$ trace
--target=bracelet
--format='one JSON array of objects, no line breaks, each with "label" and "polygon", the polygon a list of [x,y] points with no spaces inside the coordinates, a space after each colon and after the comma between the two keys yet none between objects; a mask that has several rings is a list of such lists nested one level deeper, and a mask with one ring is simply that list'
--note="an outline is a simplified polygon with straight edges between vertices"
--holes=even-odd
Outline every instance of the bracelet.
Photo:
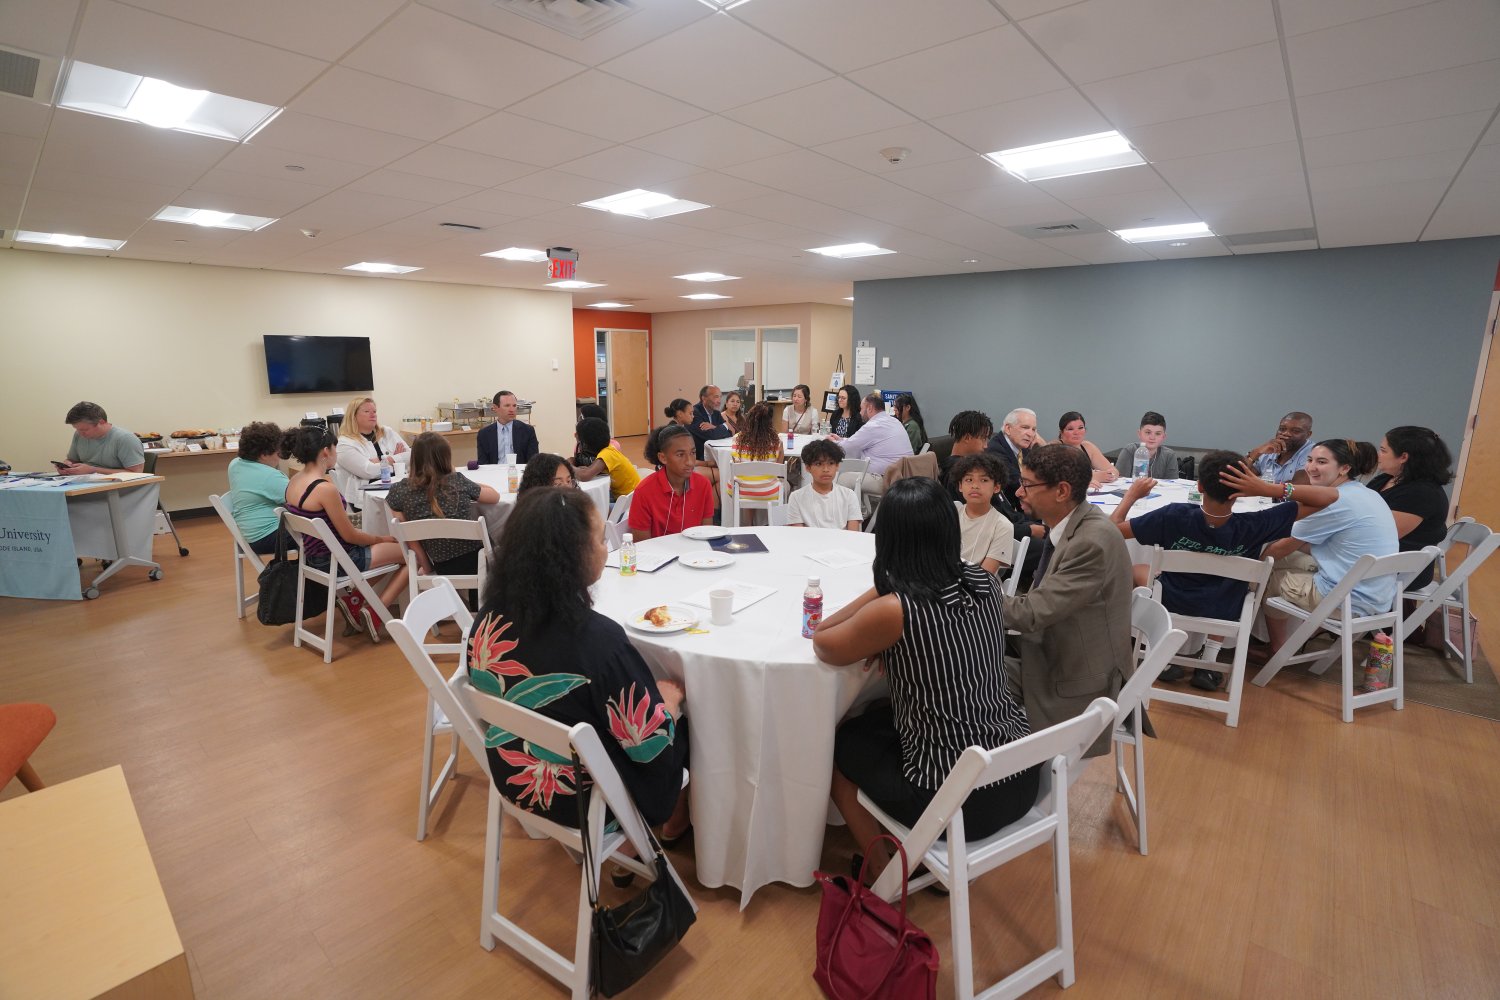
[{"label": "bracelet", "polygon": [[1288,482],[1284,485],[1282,500],[1282,502],[1290,501],[1292,499],[1294,492],[1294,487],[1292,483]]}]

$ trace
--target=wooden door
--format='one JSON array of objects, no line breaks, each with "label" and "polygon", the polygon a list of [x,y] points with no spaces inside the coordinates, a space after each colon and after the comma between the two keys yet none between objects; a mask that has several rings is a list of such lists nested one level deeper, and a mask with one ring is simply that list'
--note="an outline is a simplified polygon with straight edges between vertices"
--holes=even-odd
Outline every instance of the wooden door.
[{"label": "wooden door", "polygon": [[645,331],[609,330],[607,351],[609,371],[609,406],[611,430],[615,438],[648,434],[651,428],[651,390],[649,376],[649,334]]},{"label": "wooden door", "polygon": [[[1497,271],[1476,384],[1471,402],[1469,420],[1460,456],[1453,517],[1470,516],[1480,522],[1500,531],[1500,350],[1496,350],[1494,341],[1500,304],[1500,271]],[[1494,667],[1500,660],[1500,560],[1492,556],[1471,578],[1471,598],[1474,614],[1487,627],[1480,633],[1480,643]],[[1456,565],[1462,554],[1451,553],[1448,565]]]}]

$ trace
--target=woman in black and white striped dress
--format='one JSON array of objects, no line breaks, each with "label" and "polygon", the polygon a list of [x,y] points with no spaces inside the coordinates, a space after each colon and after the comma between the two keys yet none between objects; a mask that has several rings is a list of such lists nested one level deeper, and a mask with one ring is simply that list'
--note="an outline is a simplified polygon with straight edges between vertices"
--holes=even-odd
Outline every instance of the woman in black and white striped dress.
[{"label": "woman in black and white striped dress", "polygon": [[[824,662],[842,666],[882,657],[893,696],[843,724],[836,734],[832,795],[858,845],[868,844],[880,831],[877,822],[857,801],[860,790],[901,823],[914,825],[966,747],[994,748],[1030,734],[1024,707],[1006,689],[1000,582],[981,568],[961,562],[959,525],[951,499],[937,481],[919,477],[896,481],[882,499],[877,531],[873,589],[825,620],[814,636],[814,649]],[[967,839],[985,838],[1026,813],[1035,802],[1039,778],[1036,768],[973,791],[963,809]],[[877,873],[889,857],[883,850],[870,860]]]}]

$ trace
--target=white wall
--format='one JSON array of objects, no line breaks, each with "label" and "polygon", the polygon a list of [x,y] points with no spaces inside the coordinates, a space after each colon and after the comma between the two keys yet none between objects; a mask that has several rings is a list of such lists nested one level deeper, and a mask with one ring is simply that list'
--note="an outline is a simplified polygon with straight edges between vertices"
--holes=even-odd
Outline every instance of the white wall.
[{"label": "white wall", "polygon": [[571,298],[567,294],[363,277],[319,275],[138,261],[35,251],[0,250],[0,456],[18,469],[46,467],[49,459],[62,456],[72,436],[62,419],[71,404],[88,398],[104,406],[113,421],[133,431],[169,433],[177,428],[238,426],[257,418],[292,424],[306,411],[342,408],[349,394],[269,395],[261,336],[268,333],[370,337],[375,386],[382,422],[396,426],[404,415],[432,415],[435,404],[458,396],[469,401],[506,387],[537,402],[533,417],[544,450],[571,450],[574,406]]}]

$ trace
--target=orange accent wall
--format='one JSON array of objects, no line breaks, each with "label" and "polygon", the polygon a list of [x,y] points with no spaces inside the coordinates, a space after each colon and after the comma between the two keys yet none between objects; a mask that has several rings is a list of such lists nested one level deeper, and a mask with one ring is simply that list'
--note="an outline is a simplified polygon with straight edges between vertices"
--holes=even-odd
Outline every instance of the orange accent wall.
[{"label": "orange accent wall", "polygon": [[[599,328],[646,330],[649,334],[652,329],[652,314],[607,310],[573,309],[573,325],[576,396],[580,398],[594,397],[597,393],[595,330]],[[656,409],[652,400],[652,413]]]}]

